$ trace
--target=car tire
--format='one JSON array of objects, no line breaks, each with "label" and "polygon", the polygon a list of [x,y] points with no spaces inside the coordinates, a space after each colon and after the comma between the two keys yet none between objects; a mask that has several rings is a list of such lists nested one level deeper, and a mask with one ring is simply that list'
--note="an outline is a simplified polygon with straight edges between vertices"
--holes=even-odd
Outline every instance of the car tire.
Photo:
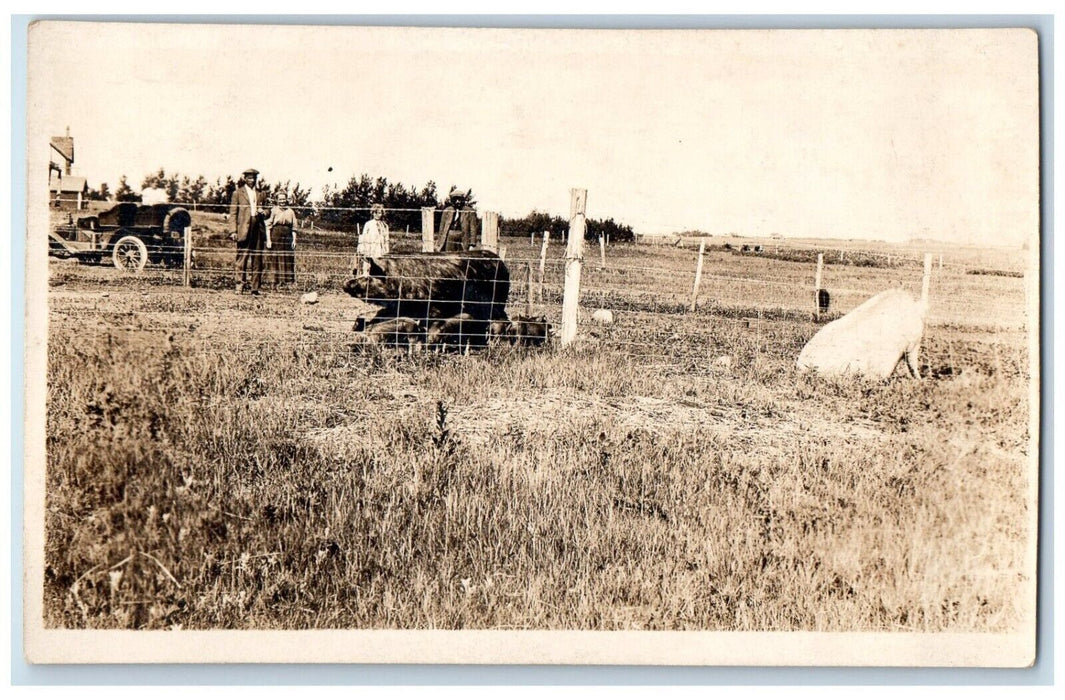
[{"label": "car tire", "polygon": [[117,270],[133,273],[143,270],[148,260],[148,249],[142,240],[135,236],[128,235],[119,239],[113,246],[112,260]]}]

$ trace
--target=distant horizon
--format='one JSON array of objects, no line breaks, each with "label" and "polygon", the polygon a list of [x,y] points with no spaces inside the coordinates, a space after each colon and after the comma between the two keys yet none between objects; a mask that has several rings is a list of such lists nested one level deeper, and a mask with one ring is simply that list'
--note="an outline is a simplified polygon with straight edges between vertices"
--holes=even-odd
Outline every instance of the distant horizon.
[{"label": "distant horizon", "polygon": [[[1038,40],[1029,30],[645,30],[509,30],[228,25],[153,25],[149,24],[40,22],[30,30],[40,129],[74,137],[76,174],[114,189],[123,173],[132,187],[160,167],[213,182],[256,166],[266,180],[298,182],[319,197],[325,185],[341,187],[360,172],[419,187],[432,180],[443,193],[452,185],[475,190],[479,207],[515,219],[537,210],[567,216],[570,187],[587,188],[589,218],[612,218],[650,236],[690,230],[765,230],[793,237],[826,237],[829,231],[862,231],[861,239],[897,242],[930,237],[956,244],[1020,246],[1039,232]],[[250,75],[239,46],[255,46],[255,58]]]}]

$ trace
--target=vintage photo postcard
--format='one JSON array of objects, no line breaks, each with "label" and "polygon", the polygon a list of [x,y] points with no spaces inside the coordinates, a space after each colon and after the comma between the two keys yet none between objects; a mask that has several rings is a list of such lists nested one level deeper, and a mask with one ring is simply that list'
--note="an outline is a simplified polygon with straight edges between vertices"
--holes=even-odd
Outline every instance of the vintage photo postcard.
[{"label": "vintage photo postcard", "polygon": [[1035,660],[1039,393],[1040,171],[1038,36],[1029,29],[791,30],[575,30],[42,22],[29,27],[26,272],[25,647],[31,663],[218,662],[332,662],[1025,667]]}]

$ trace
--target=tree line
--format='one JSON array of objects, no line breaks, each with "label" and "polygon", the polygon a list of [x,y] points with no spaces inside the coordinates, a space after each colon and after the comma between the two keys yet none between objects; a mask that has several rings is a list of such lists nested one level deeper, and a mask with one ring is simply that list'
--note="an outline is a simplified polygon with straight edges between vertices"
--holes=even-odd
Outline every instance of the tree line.
[{"label": "tree line", "polygon": [[[259,181],[259,189],[265,201],[272,201],[280,194],[284,194],[301,219],[310,219],[323,228],[350,229],[371,219],[369,208],[373,203],[380,203],[388,210],[416,210],[412,211],[390,211],[388,217],[390,225],[397,230],[409,226],[417,231],[421,227],[420,207],[441,207],[445,204],[432,180],[420,187],[390,182],[385,177],[372,177],[366,173],[352,177],[344,187],[325,187],[320,198],[311,201],[310,190],[290,181]],[[151,188],[164,190],[167,200],[195,208],[199,207],[224,213],[229,204],[233,193],[239,185],[239,180],[229,176],[210,182],[202,175],[194,177],[177,173],[167,173],[163,167],[141,179],[140,190]],[[124,174],[113,194],[107,182],[102,183],[99,189],[90,189],[89,198],[95,200],[112,200],[122,202],[138,202],[143,200],[141,192],[133,190]]]},{"label": "tree line", "polygon": [[[565,235],[569,228],[569,221],[560,216],[534,211],[522,218],[500,218],[500,232],[504,235],[525,237],[534,234],[538,236],[546,231],[550,232],[551,238],[557,240]],[[590,219],[586,220],[585,241],[597,241],[601,234],[612,242],[635,242],[635,233],[631,226],[615,222],[612,217],[607,219]]]},{"label": "tree line", "polygon": [[[352,176],[343,187],[325,186],[320,197],[312,202],[309,189],[291,181],[259,182],[265,201],[271,201],[279,194],[284,194],[301,219],[312,221],[322,229],[351,230],[371,219],[369,207],[379,202],[386,208],[388,223],[393,230],[421,230],[421,207],[444,208],[447,193],[438,191],[436,183],[431,181],[420,187],[364,174]],[[161,167],[143,178],[140,185],[141,190],[152,188],[163,190],[169,201],[220,212],[226,211],[233,193],[239,185],[239,180],[229,176],[211,182],[201,174],[194,177],[176,172],[168,173]],[[560,216],[533,210],[523,218],[500,218],[500,232],[506,235],[523,236],[550,231],[553,238],[563,237],[570,223]],[[596,240],[603,234],[612,242],[630,242],[636,240],[632,227],[607,219],[588,219],[585,240]],[[101,201],[142,202],[142,195],[131,187],[126,176],[122,175],[116,190],[112,193],[107,182],[89,191],[89,199]],[[464,190],[471,207],[477,204],[472,190]]]}]

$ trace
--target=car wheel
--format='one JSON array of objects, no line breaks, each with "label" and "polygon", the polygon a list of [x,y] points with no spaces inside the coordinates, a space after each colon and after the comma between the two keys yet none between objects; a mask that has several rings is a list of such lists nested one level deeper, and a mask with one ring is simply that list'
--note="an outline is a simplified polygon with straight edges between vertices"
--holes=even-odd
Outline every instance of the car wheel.
[{"label": "car wheel", "polygon": [[130,272],[139,272],[144,268],[148,260],[148,253],[146,245],[137,237],[129,235],[121,238],[114,244],[112,257],[115,267],[121,271]]}]

